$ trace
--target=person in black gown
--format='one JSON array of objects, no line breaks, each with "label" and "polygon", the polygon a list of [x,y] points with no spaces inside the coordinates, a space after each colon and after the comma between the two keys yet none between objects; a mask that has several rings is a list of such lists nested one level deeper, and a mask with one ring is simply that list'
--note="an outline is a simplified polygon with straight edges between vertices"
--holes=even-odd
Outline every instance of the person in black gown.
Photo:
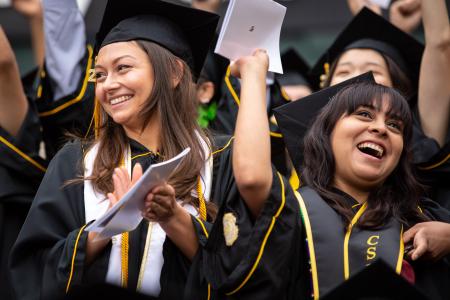
[{"label": "person in black gown", "polygon": [[[238,117],[234,152],[245,164],[232,164],[238,188],[244,196],[245,203],[230,201],[220,209],[215,223],[206,246],[202,248],[201,259],[195,262],[196,269],[212,287],[213,295],[219,299],[226,298],[290,299],[322,297],[371,263],[381,258],[394,270],[432,299],[448,299],[449,267],[447,260],[432,262],[410,260],[404,253],[410,246],[403,243],[402,233],[417,223],[427,224],[431,220],[450,223],[450,213],[432,201],[421,197],[420,187],[412,172],[408,154],[411,149],[412,116],[404,98],[394,89],[375,84],[372,77],[366,75],[347,81],[277,109],[276,116],[291,157],[305,185],[297,191],[292,191],[288,184],[275,198],[269,188],[277,178],[268,176],[261,169],[270,167],[269,128],[263,102],[255,95]],[[238,237],[230,242],[230,215],[235,217]],[[266,142],[245,142],[256,134],[260,134],[259,139]],[[265,56],[259,53],[253,56],[263,65]],[[242,67],[249,58],[247,57],[235,63]],[[387,296],[377,294],[377,289],[373,289],[371,296]],[[245,223],[246,218],[253,221],[249,224]],[[247,148],[238,148],[239,143]]]}]

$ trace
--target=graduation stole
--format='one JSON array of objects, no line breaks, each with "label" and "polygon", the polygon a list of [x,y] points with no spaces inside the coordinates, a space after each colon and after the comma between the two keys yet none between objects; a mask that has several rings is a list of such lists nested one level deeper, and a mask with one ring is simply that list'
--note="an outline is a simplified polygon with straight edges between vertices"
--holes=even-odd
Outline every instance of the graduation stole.
[{"label": "graduation stole", "polygon": [[367,209],[367,203],[362,204],[353,217],[348,229],[344,231],[343,221],[340,215],[334,210],[312,189],[308,187],[302,187],[295,193],[300,205],[303,223],[306,231],[311,268],[313,288],[313,298],[317,299],[329,292],[351,276],[369,265],[380,257],[400,275],[402,265],[404,249],[402,237],[403,229],[401,224],[392,218],[381,230],[362,230],[354,226]]},{"label": "graduation stole", "polygon": [[[198,212],[201,220],[206,221],[207,216],[206,201],[209,201],[212,185],[213,173],[212,175],[213,165],[213,161],[212,152],[207,142],[203,140],[197,132],[197,135],[200,140],[206,159],[205,164],[201,171],[197,181],[196,189],[191,192],[191,196],[198,198],[199,202]],[[121,262],[120,266],[121,270],[121,286],[125,288],[128,286],[128,278],[129,260],[128,256],[129,252],[129,232],[121,234],[121,241],[120,252]],[[152,222],[149,223],[144,253],[142,260],[138,280],[138,289],[141,287],[150,244],[153,226]],[[93,166],[98,150],[98,144],[95,144],[86,155],[84,163],[85,163],[85,178],[91,175]],[[85,181],[84,190],[85,201],[95,200],[99,198],[106,199],[105,195],[97,194],[94,190],[90,181]],[[126,167],[129,173],[132,174],[131,150],[128,146],[122,157],[120,165],[122,167]],[[162,260],[162,253],[160,253],[161,258]]]}]

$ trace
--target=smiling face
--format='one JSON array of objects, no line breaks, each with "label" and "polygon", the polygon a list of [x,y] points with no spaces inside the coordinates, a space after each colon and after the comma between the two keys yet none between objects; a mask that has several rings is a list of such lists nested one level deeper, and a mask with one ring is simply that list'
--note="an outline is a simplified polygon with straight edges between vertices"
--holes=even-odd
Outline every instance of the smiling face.
[{"label": "smiling face", "polygon": [[119,42],[110,44],[101,48],[98,54],[95,67],[96,77],[96,96],[103,108],[112,119],[117,123],[127,128],[135,130],[141,128],[144,121],[137,117],[149,99],[153,88],[154,80],[154,74],[152,65],[146,52],[135,42]]},{"label": "smiling face", "polygon": [[396,167],[403,151],[403,122],[396,117],[391,115],[389,111],[389,100],[383,99],[380,103],[381,108],[374,105],[357,107],[355,111],[349,114],[345,114],[337,121],[331,134],[331,143],[335,164],[335,168],[334,181],[337,186],[344,184],[354,186],[365,189],[370,189],[383,183]]},{"label": "smiling face", "polygon": [[342,54],[337,63],[330,82],[331,86],[369,71],[373,71],[374,78],[377,83],[385,86],[392,87],[393,85],[387,64],[381,54],[374,50],[368,49],[350,49]]}]

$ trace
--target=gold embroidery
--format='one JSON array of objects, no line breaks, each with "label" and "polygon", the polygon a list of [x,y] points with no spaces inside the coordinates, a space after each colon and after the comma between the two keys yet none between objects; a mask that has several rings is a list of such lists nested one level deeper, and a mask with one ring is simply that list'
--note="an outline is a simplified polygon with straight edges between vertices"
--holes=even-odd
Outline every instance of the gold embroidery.
[{"label": "gold embroidery", "polygon": [[233,213],[225,213],[223,217],[223,228],[225,240],[227,246],[232,246],[237,239],[238,238],[239,230],[238,226],[236,224],[236,218]]}]

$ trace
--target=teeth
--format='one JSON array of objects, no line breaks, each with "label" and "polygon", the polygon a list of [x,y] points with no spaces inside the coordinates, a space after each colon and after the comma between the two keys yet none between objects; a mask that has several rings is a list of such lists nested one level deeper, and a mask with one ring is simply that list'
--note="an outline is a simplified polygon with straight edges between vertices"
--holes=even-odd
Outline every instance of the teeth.
[{"label": "teeth", "polygon": [[110,100],[110,104],[113,105],[129,100],[132,97],[130,96],[120,96],[122,97],[115,98]]},{"label": "teeth", "polygon": [[375,151],[377,157],[382,157],[383,153],[384,153],[384,149],[380,146],[376,144],[368,142],[366,142],[359,144],[357,147],[360,149],[371,149]]}]

